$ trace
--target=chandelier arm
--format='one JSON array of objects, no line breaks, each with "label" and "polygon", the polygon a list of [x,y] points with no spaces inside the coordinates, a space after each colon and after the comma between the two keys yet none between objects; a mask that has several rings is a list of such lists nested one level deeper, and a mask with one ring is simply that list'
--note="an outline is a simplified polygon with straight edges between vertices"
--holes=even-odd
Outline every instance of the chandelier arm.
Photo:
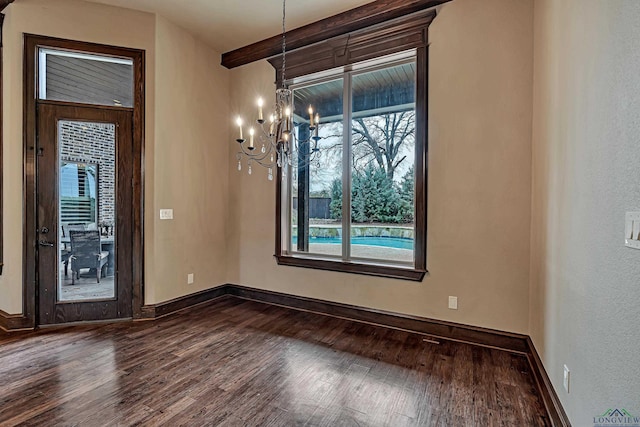
[{"label": "chandelier arm", "polygon": [[[264,143],[265,138],[269,143],[273,145],[273,144],[272,140],[275,135],[270,133],[270,129],[269,131],[267,131],[264,124],[262,124],[259,128],[262,132],[262,134],[258,136]],[[270,125],[269,125],[269,129],[272,126]]]},{"label": "chandelier arm", "polygon": [[238,152],[238,156],[239,155],[248,159],[246,160],[252,163],[256,163],[261,166],[263,167],[270,168],[276,168],[277,166],[276,162],[266,162],[264,158],[256,159],[258,158],[253,158],[245,156],[242,156],[243,152]]},{"label": "chandelier arm", "polygon": [[257,162],[261,164],[269,155],[274,154],[274,148],[270,147],[265,153],[255,153],[251,150],[247,150],[243,145],[240,145],[240,151],[237,153],[244,155],[244,157],[250,160]]},{"label": "chandelier arm", "polygon": [[265,162],[262,160],[253,159],[249,159],[247,160],[251,160],[252,163],[256,163],[261,166],[267,168],[275,168],[277,167],[276,162],[271,163]]}]

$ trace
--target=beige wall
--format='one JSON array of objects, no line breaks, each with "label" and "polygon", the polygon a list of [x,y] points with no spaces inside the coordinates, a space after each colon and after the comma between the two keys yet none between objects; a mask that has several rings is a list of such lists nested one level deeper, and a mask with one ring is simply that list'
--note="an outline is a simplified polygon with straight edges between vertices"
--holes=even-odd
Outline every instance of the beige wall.
[{"label": "beige wall", "polygon": [[[4,30],[4,112],[4,226],[5,268],[0,280],[0,310],[13,314],[22,312],[23,147],[22,134],[22,33],[28,33],[142,49],[146,50],[145,235],[145,302],[155,303],[224,283],[226,278],[225,229],[226,214],[228,129],[214,124],[226,122],[228,115],[228,72],[219,66],[219,55],[183,30],[163,19],[150,14],[73,0],[20,0],[7,8]],[[174,221],[158,221],[158,208],[174,208]],[[195,284],[186,287],[186,273],[195,273]]]},{"label": "beige wall", "polygon": [[[535,0],[534,108],[530,334],[574,426],[593,425],[593,417],[610,408],[624,408],[634,415],[640,415],[640,346],[640,251],[624,248],[624,219],[626,211],[640,210],[640,2],[629,0]],[[564,363],[571,369],[571,389],[568,395],[562,384]]]},{"label": "beige wall", "polygon": [[[290,267],[278,267],[274,259],[274,184],[266,179],[266,171],[256,168],[252,176],[230,169],[230,226],[235,237],[229,246],[235,250],[228,280],[233,283],[329,300],[523,333],[528,332],[529,240],[532,88],[533,1],[491,0],[457,0],[444,6],[430,29],[430,124],[428,250],[428,276],[420,283]],[[250,112],[256,108],[252,105],[259,92],[268,97],[273,91],[274,70],[264,62],[246,66],[232,72],[232,112]],[[459,296],[459,311],[447,310],[448,295]]]},{"label": "beige wall", "polygon": [[[156,136],[153,154],[153,177],[147,177],[152,184],[147,188],[145,203],[148,214],[145,219],[147,226],[146,278],[145,303],[161,302],[225,283],[227,259],[226,234],[229,163],[227,159],[230,139],[228,135],[229,107],[228,71],[219,65],[220,55],[185,31],[159,16],[156,22]],[[160,208],[174,208],[174,221],[159,220]],[[195,284],[187,285],[188,273],[194,273]]]}]

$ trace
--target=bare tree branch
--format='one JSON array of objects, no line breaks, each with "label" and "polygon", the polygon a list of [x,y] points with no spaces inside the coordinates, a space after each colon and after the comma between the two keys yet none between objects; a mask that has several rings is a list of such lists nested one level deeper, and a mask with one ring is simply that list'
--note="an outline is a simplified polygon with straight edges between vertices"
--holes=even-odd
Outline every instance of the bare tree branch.
[{"label": "bare tree branch", "polygon": [[354,151],[359,151],[358,157],[354,157],[354,162],[357,158],[360,162],[365,159],[367,155],[373,156],[381,169],[386,173],[389,178],[393,179],[396,169],[407,157],[406,155],[398,158],[404,147],[413,141],[415,130],[415,116],[413,112],[404,111],[395,113],[390,113],[379,116],[354,119],[353,134],[353,143]]}]

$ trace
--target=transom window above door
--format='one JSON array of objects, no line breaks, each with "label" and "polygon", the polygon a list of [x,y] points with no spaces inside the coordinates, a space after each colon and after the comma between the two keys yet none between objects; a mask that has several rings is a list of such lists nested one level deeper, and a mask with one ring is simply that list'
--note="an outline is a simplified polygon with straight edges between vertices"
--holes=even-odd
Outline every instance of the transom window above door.
[{"label": "transom window above door", "polygon": [[39,48],[38,57],[39,70],[38,75],[38,97],[42,100],[60,101],[87,104],[126,107],[133,108],[133,96],[134,68],[132,59],[97,55],[85,53],[47,48]]}]

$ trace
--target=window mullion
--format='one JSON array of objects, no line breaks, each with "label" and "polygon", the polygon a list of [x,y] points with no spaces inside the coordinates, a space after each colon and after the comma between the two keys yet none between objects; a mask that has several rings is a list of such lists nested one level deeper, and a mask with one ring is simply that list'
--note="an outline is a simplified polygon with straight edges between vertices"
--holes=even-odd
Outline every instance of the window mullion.
[{"label": "window mullion", "polygon": [[285,206],[285,218],[282,227],[284,231],[284,236],[282,236],[285,240],[286,244],[285,246],[287,254],[291,254],[293,252],[292,241],[292,194],[292,188],[293,184],[292,179],[292,168],[285,162],[282,166],[284,186],[287,190],[282,193],[282,199],[278,202]]},{"label": "window mullion", "polygon": [[350,261],[351,257],[351,248],[350,244],[351,228],[351,186],[352,182],[351,178],[352,152],[351,142],[352,124],[352,95],[351,97],[352,78],[351,73],[345,73],[343,88],[343,141],[342,200],[342,252],[344,261]]}]

